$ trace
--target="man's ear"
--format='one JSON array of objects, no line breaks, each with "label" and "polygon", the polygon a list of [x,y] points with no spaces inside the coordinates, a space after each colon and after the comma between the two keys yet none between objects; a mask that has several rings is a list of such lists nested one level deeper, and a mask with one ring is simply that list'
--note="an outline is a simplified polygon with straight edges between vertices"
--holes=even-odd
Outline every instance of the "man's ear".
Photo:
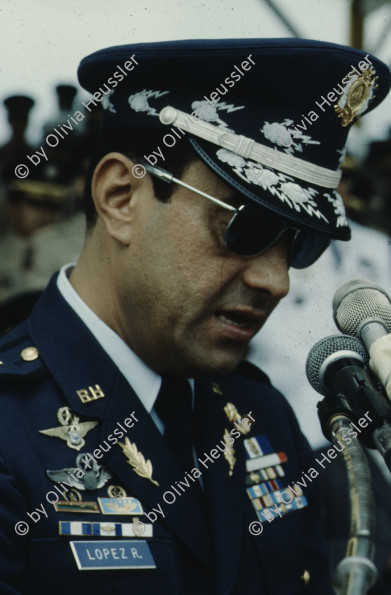
[{"label": "man's ear", "polygon": [[112,152],[105,155],[96,166],[92,180],[91,191],[97,213],[104,224],[109,235],[114,239],[124,245],[130,245],[131,224],[134,219],[135,209],[134,193],[144,181],[132,175],[132,167],[136,164],[124,155],[117,152]]}]

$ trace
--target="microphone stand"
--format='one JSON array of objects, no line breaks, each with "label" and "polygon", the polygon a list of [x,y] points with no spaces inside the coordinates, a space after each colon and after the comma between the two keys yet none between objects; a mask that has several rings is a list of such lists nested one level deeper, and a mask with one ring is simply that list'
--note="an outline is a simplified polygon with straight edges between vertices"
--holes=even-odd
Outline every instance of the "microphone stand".
[{"label": "microphone stand", "polygon": [[[366,411],[370,411],[371,419],[370,426],[362,431],[360,439],[368,448],[377,448],[391,473],[391,423],[391,405],[383,391],[377,390],[370,374],[365,368],[360,369],[353,367],[355,363],[352,359],[352,370],[345,366],[334,374],[332,378],[330,388],[337,398],[337,403],[333,403],[333,412],[345,412],[348,416],[350,411],[353,416],[350,420],[364,416]],[[322,425],[323,433],[327,436],[327,423],[326,427]],[[330,395],[324,400],[331,405]],[[329,365],[328,374],[332,371],[334,365]]]},{"label": "microphone stand", "polygon": [[[357,437],[351,438],[351,444],[345,444],[342,454],[348,478],[351,510],[350,534],[345,558],[338,564],[336,578],[342,588],[341,595],[365,595],[375,582],[377,574],[377,570],[373,562],[375,546],[374,542],[375,526],[375,507],[373,493],[371,487],[371,477],[368,462],[363,449]],[[331,418],[329,425],[333,443],[344,442],[342,438],[351,427],[351,420],[347,415],[340,413]]]},{"label": "microphone stand", "polygon": [[[391,426],[389,422],[391,415],[390,403],[385,399],[383,393],[378,391],[363,363],[360,343],[358,348],[354,343],[357,339],[342,336],[329,337],[318,342],[311,351],[308,357],[306,366],[308,379],[313,387],[326,397],[317,404],[320,423],[325,437],[334,443],[337,451],[341,452],[348,477],[351,515],[350,532],[346,555],[337,568],[336,578],[342,590],[340,595],[365,595],[376,580],[377,571],[373,562],[374,556],[375,508],[368,462],[359,438],[369,448],[377,447],[391,471]],[[363,425],[360,419],[370,413],[370,425]],[[338,442],[345,445],[342,450],[336,446]],[[357,432],[351,432],[353,426]]]}]

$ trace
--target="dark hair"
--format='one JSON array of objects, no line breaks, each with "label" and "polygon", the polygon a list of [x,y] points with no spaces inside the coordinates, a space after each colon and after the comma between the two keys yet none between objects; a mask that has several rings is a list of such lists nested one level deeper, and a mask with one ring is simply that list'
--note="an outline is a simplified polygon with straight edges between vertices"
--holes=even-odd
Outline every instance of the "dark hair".
[{"label": "dark hair", "polygon": [[[186,138],[180,138],[172,148],[162,145],[163,134],[161,130],[151,129],[134,129],[114,128],[112,129],[105,129],[100,132],[95,148],[91,157],[87,172],[83,198],[87,228],[91,228],[96,221],[97,215],[91,193],[91,186],[93,174],[97,165],[104,155],[111,152],[119,152],[137,162],[144,160],[144,155],[149,156],[159,146],[165,158],[164,162],[159,157],[157,164],[166,169],[176,177],[180,178],[184,172],[186,166],[196,159],[197,155],[189,142]],[[168,201],[173,191],[175,186],[153,177],[152,181],[156,198],[164,202]]]}]

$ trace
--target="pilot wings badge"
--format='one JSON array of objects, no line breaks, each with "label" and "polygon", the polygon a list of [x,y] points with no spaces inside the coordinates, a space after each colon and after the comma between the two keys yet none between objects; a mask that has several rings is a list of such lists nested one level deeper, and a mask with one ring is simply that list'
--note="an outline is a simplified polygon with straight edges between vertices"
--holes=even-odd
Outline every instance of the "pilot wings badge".
[{"label": "pilot wings badge", "polygon": [[84,437],[90,430],[97,426],[99,422],[95,421],[80,422],[79,418],[74,414],[69,407],[63,407],[58,410],[57,417],[62,426],[38,431],[41,433],[48,436],[59,438],[65,441],[68,447],[79,451],[85,444]]},{"label": "pilot wings badge", "polygon": [[95,461],[90,453],[80,453],[76,459],[76,467],[67,468],[55,470],[46,470],[47,476],[56,483],[60,483],[64,487],[62,482],[71,487],[77,488],[79,490],[94,490],[99,489],[105,485],[112,477],[110,473],[102,466]]}]

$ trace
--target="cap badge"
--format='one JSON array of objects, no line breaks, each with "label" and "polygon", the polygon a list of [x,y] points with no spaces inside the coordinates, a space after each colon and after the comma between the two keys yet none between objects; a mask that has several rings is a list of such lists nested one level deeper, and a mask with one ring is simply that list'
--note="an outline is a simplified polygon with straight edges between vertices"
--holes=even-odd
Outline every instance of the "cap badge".
[{"label": "cap badge", "polygon": [[341,124],[344,128],[355,120],[354,119],[364,112],[368,106],[369,100],[374,97],[374,91],[377,87],[376,81],[378,78],[372,68],[364,71],[361,75],[347,84],[345,90],[338,103],[334,107],[336,114],[342,119]]}]

